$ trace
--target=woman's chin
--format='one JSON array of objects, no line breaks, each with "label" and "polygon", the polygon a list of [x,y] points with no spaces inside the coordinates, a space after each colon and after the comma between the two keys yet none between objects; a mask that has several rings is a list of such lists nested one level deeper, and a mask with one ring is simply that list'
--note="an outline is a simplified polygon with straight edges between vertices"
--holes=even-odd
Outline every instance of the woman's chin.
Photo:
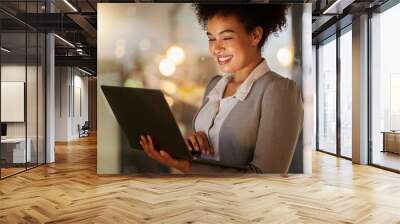
[{"label": "woman's chin", "polygon": [[231,66],[225,65],[220,65],[219,68],[220,71],[224,73],[233,73],[234,71],[235,70],[230,67]]}]

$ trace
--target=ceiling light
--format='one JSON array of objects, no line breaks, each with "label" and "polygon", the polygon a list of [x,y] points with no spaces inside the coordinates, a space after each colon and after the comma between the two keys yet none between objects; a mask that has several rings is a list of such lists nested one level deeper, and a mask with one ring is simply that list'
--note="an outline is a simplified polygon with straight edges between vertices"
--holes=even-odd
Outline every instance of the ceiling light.
[{"label": "ceiling light", "polygon": [[69,2],[67,1],[69,0],[64,0],[64,1],[73,11],[78,12],[78,10]]},{"label": "ceiling light", "polygon": [[3,51],[7,53],[10,53],[12,51],[4,47],[1,47],[1,51]]},{"label": "ceiling light", "polygon": [[356,0],[337,0],[334,2],[324,10],[322,14],[342,14],[344,9],[354,2]]},{"label": "ceiling light", "polygon": [[75,45],[74,45],[70,42],[60,36],[56,34],[53,35],[68,45],[74,48],[75,48]]}]

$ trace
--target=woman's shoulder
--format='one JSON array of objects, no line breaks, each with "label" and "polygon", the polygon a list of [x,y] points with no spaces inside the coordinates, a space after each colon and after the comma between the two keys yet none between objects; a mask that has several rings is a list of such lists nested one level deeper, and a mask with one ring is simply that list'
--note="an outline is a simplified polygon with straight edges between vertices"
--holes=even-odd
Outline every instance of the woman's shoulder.
[{"label": "woman's shoulder", "polygon": [[268,74],[263,77],[263,84],[264,82],[263,88],[265,92],[273,90],[274,92],[279,91],[277,92],[284,91],[298,91],[299,89],[295,81],[286,77],[283,76],[273,71],[269,71]]},{"label": "woman's shoulder", "polygon": [[297,83],[293,80],[283,76],[275,72],[269,72],[268,76],[263,77],[265,85],[260,86],[260,91],[262,96],[262,100],[265,105],[270,105],[272,102],[276,102],[280,104],[293,100],[293,102],[302,102],[302,92]]}]

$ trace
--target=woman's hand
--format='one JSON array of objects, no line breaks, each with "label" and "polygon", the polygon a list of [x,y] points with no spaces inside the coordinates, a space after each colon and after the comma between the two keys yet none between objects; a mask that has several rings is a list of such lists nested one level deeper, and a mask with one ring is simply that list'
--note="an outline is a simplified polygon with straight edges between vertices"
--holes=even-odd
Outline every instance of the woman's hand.
[{"label": "woman's hand", "polygon": [[154,147],[154,145],[152,140],[150,136],[146,135],[147,136],[140,136],[140,138],[139,142],[143,148],[145,153],[151,158],[158,161],[163,164],[170,167],[173,167],[179,170],[184,173],[188,173],[190,169],[191,165],[189,161],[185,160],[178,160],[171,157],[166,151],[162,150],[161,149],[159,153]]},{"label": "woman's hand", "polygon": [[190,151],[202,151],[200,152],[204,155],[214,155],[214,150],[212,146],[209,143],[206,133],[202,131],[198,131],[200,132],[194,132],[189,135],[185,141]]}]

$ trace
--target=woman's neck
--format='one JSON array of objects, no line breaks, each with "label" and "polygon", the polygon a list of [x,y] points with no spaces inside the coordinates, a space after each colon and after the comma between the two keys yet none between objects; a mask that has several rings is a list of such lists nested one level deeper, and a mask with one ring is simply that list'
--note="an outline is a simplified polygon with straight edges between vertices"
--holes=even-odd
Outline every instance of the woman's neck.
[{"label": "woman's neck", "polygon": [[233,76],[232,82],[236,83],[240,83],[244,82],[249,75],[250,75],[251,71],[261,63],[263,59],[260,54],[260,56],[256,57],[256,59],[252,60],[252,62],[247,65],[247,66],[240,70],[234,73]]}]

